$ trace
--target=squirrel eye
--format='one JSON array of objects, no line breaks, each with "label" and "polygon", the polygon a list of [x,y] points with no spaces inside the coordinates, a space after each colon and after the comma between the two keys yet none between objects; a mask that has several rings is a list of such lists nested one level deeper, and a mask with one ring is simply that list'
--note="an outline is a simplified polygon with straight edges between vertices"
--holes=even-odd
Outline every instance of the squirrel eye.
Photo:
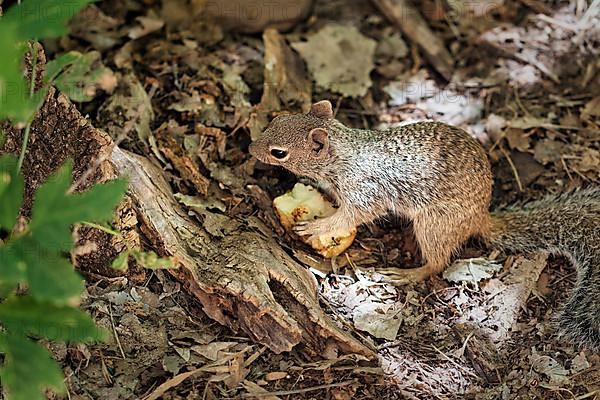
[{"label": "squirrel eye", "polygon": [[271,149],[270,154],[277,159],[281,160],[287,157],[288,153],[287,151],[279,149]]}]

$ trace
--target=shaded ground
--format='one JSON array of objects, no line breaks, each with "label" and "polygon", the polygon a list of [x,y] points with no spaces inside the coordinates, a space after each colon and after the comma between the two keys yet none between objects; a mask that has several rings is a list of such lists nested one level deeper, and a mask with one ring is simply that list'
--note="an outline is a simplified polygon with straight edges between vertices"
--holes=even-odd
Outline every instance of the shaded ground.
[{"label": "shaded ground", "polygon": [[[357,240],[343,256],[324,261],[282,230],[275,218],[269,201],[291,187],[296,180],[285,172],[258,164],[247,155],[247,146],[273,115],[284,110],[301,111],[312,100],[331,99],[339,119],[355,127],[387,126],[411,119],[436,118],[464,127],[487,146],[496,176],[494,206],[540,197],[544,194],[597,183],[600,178],[599,17],[579,1],[543,3],[535,1],[485,3],[423,1],[420,12],[454,59],[452,84],[447,85],[414,43],[401,36],[395,26],[367,2],[317,2],[310,17],[285,34],[286,42],[276,36],[222,32],[224,24],[194,15],[195,7],[176,1],[140,2],[102,1],[74,20],[71,36],[45,46],[49,54],[66,50],[100,51],[99,61],[113,71],[93,84],[99,89],[92,101],[77,105],[96,127],[106,130],[123,147],[146,156],[162,167],[176,193],[193,197],[207,213],[190,211],[206,229],[219,229],[219,212],[241,220],[257,214],[278,237],[285,251],[314,271],[321,285],[322,305],[343,324],[354,324],[379,350],[382,368],[365,367],[358,357],[314,362],[300,348],[279,356],[211,321],[173,279],[163,272],[112,278],[90,273],[84,307],[115,335],[109,344],[54,349],[65,368],[71,399],[124,398],[213,399],[262,397],[288,399],[455,399],[600,399],[600,356],[562,343],[553,336],[552,319],[576,279],[573,270],[564,259],[551,259],[547,268],[543,257],[504,257],[470,245],[461,256],[497,259],[496,272],[479,281],[453,282],[437,277],[415,287],[397,288],[385,281],[374,268],[418,265],[419,257],[407,226],[391,221],[360,229]],[[346,52],[329,59],[325,56],[342,48]]]}]

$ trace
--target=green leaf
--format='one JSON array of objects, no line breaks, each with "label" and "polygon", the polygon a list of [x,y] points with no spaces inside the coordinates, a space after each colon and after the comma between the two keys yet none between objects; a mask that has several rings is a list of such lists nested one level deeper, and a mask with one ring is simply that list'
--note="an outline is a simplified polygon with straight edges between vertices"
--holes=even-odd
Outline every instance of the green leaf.
[{"label": "green leaf", "polygon": [[0,49],[2,49],[2,62],[0,62],[0,120],[8,119],[14,122],[19,122],[24,123],[31,119],[37,108],[39,98],[30,98],[29,93],[29,86],[24,77],[22,66],[24,56],[27,49],[26,44],[18,40],[17,25],[13,22],[6,20],[6,16],[0,19]]},{"label": "green leaf", "polygon": [[67,22],[82,8],[93,1],[89,0],[70,0],[66,1],[46,0],[25,0],[20,4],[14,5],[8,9],[3,19],[5,23],[14,24],[17,28],[17,34],[16,39],[20,41],[26,41],[32,39],[37,40],[47,38],[60,37],[67,33]]},{"label": "green leaf", "polygon": [[69,303],[79,298],[84,286],[84,280],[74,269],[68,260],[56,248],[63,245],[62,243],[53,243],[49,241],[45,243],[35,243],[31,239],[31,244],[26,247],[26,281],[29,287],[31,296],[43,301],[52,301],[64,303]]},{"label": "green leaf", "polygon": [[22,203],[24,184],[22,176],[17,171],[17,158],[8,154],[0,157],[0,229],[11,230],[15,223]]},{"label": "green leaf", "polygon": [[25,253],[26,249],[23,248],[23,243],[27,239],[23,237],[0,246],[0,286],[5,287],[10,287],[24,281],[26,277],[26,271],[27,265],[23,257]]},{"label": "green leaf", "polygon": [[11,298],[0,305],[0,319],[6,331],[15,335],[34,335],[55,341],[78,342],[89,342],[102,340],[107,337],[107,332],[97,328],[93,320],[81,310],[68,306],[61,306],[46,302],[38,302],[30,296],[21,296]]},{"label": "green leaf", "polygon": [[113,72],[102,64],[101,55],[98,51],[94,51],[83,54],[75,51],[71,51],[52,61],[47,64],[47,79],[53,79],[56,87],[68,97],[72,100],[78,102],[84,102],[92,100],[95,96],[99,87],[105,89],[112,88],[111,82],[116,82]]},{"label": "green leaf", "polygon": [[159,257],[155,252],[151,251],[145,252],[133,250],[132,253],[133,256],[138,263],[145,268],[152,269],[166,269],[175,268],[174,262],[172,258],[163,258]]},{"label": "green leaf", "polygon": [[18,283],[24,283],[29,287],[30,295],[39,300],[55,302],[65,304],[78,299],[83,288],[84,283],[83,279],[74,269],[62,252],[58,248],[62,246],[47,239],[45,243],[38,243],[32,235],[20,237],[0,247],[0,287],[4,288],[14,286]]},{"label": "green leaf", "polygon": [[107,221],[112,218],[113,212],[126,190],[127,184],[125,180],[116,180],[96,185],[85,193],[66,194],[71,183],[71,165],[67,164],[63,167],[38,189],[34,198],[30,228],[36,240],[42,244],[50,244],[63,251],[68,251],[71,246],[71,224],[82,221]]},{"label": "green leaf", "polygon": [[52,83],[56,77],[68,67],[76,62],[80,59],[81,53],[74,51],[70,51],[58,57],[53,60],[47,62],[45,70],[44,80],[49,83]]},{"label": "green leaf", "polygon": [[0,379],[8,395],[7,400],[44,400],[43,390],[49,388],[58,393],[65,393],[63,374],[57,363],[52,359],[49,352],[40,345],[25,338],[0,333],[0,346],[5,354],[4,364],[0,370]]},{"label": "green leaf", "polygon": [[32,119],[46,93],[46,89],[40,90],[31,96],[30,92],[29,83],[25,80],[22,66],[28,40],[56,37],[66,34],[66,22],[85,5],[91,3],[91,0],[72,0],[66,1],[44,0],[27,0],[22,3],[14,5],[7,10],[4,16],[0,17],[0,49],[2,49],[2,62],[0,62],[0,120],[8,119],[14,123],[26,123]]},{"label": "green leaf", "polygon": [[173,259],[169,257],[165,258],[158,257],[158,256],[154,251],[145,252],[137,250],[129,250],[129,249],[120,253],[112,262],[112,268],[119,270],[126,270],[128,267],[128,262],[129,256],[133,257],[139,265],[145,268],[156,270],[157,269],[167,269],[176,268],[176,266]]},{"label": "green leaf", "polygon": [[123,271],[128,269],[128,259],[131,253],[129,250],[125,250],[120,253],[113,261],[111,265],[112,268],[116,270],[121,270]]}]

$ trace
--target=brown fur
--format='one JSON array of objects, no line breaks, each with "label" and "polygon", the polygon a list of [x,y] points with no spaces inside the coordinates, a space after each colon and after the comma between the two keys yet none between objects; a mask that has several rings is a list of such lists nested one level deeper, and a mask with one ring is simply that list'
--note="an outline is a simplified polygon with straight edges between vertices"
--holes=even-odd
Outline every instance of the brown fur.
[{"label": "brown fur", "polygon": [[273,120],[261,138],[250,145],[250,152],[261,161],[283,167],[298,175],[311,178],[336,201],[339,207],[333,216],[298,225],[295,231],[302,235],[318,235],[371,222],[391,214],[412,219],[415,235],[425,262],[424,267],[394,271],[405,280],[420,281],[443,270],[452,256],[470,236],[480,236],[499,248],[521,251],[544,249],[569,255],[578,269],[578,285],[561,318],[564,334],[592,347],[600,348],[600,307],[591,294],[600,295],[600,234],[597,227],[600,216],[600,190],[589,190],[568,196],[548,198],[525,207],[496,213],[491,217],[489,211],[492,188],[491,168],[485,152],[478,142],[461,129],[438,122],[421,122],[381,131],[348,128],[334,119],[330,103],[325,101],[314,104],[309,114],[279,116]]}]

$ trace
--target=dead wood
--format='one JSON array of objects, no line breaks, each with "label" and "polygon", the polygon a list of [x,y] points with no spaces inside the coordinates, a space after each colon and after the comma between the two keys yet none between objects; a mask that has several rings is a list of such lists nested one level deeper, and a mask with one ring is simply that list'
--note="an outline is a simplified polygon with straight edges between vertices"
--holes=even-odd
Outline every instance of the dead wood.
[{"label": "dead wood", "polygon": [[[341,353],[357,353],[370,358],[374,357],[375,352],[339,328],[320,308],[313,276],[289,257],[273,239],[266,236],[253,227],[262,226],[258,220],[240,221],[221,215],[227,234],[213,236],[188,217],[175,200],[169,186],[160,169],[146,159],[115,147],[109,136],[89,124],[66,97],[51,89],[43,106],[32,126],[30,141],[24,165],[26,178],[28,202],[26,208],[30,206],[32,193],[61,163],[70,158],[74,160],[74,178],[87,177],[80,187],[89,187],[92,183],[113,178],[117,175],[126,176],[130,182],[128,198],[117,214],[117,227],[135,228],[152,244],[153,249],[160,255],[173,257],[178,268],[170,271],[201,303],[206,313],[215,320],[235,330],[240,330],[277,353],[290,350],[302,342],[312,355],[319,357]],[[81,271],[97,273],[101,263],[107,271],[115,255],[127,245],[139,246],[140,241],[127,234],[118,239],[87,227],[78,231],[78,247],[73,256]],[[17,152],[20,146],[21,130],[6,127],[7,140],[0,152]]]},{"label": "dead wood", "polygon": [[373,2],[383,15],[396,25],[412,42],[416,43],[423,52],[427,59],[433,66],[445,79],[450,80],[452,76],[454,62],[452,57],[445,47],[443,42],[433,33],[417,8],[416,8],[407,0],[373,0]]},{"label": "dead wood", "polygon": [[116,148],[112,154],[112,160],[119,174],[129,177],[130,183],[130,195],[134,202],[145,236],[151,240],[156,250],[163,256],[172,256],[180,267],[170,271],[202,304],[206,313],[215,320],[236,330],[241,329],[258,342],[265,344],[275,352],[289,351],[301,341],[318,354],[324,349],[334,347],[343,353],[357,353],[369,356],[374,355],[371,350],[335,326],[320,308],[312,275],[289,257],[276,242],[251,229],[248,225],[231,220],[237,227],[234,233],[225,236],[219,240],[211,236],[188,218],[175,201],[169,187],[160,170],[146,159]]}]

